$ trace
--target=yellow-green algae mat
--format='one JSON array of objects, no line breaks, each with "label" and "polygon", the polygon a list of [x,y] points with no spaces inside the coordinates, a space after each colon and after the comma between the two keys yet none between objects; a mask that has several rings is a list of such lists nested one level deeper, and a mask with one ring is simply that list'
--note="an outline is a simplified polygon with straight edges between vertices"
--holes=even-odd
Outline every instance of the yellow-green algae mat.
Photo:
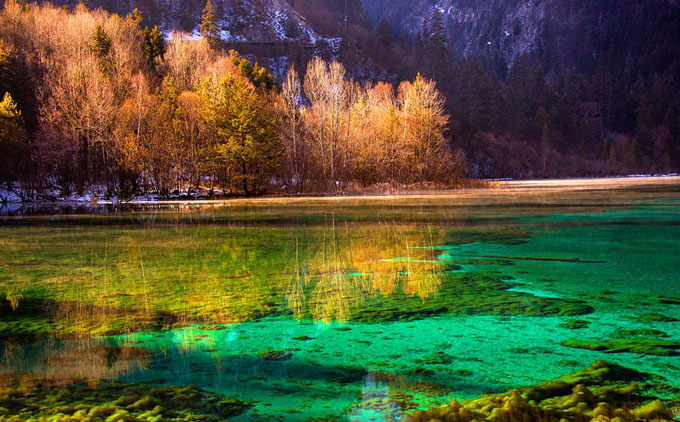
[{"label": "yellow-green algae mat", "polygon": [[663,421],[670,420],[678,414],[677,408],[667,406],[648,392],[649,385],[644,382],[649,376],[637,371],[604,361],[597,361],[587,368],[554,380],[513,390],[505,394],[488,396],[477,399],[460,402],[454,399],[447,405],[426,410],[414,411],[403,418],[402,422],[465,422],[482,421],[505,422],[541,422],[582,421],[605,422],[644,421]]}]

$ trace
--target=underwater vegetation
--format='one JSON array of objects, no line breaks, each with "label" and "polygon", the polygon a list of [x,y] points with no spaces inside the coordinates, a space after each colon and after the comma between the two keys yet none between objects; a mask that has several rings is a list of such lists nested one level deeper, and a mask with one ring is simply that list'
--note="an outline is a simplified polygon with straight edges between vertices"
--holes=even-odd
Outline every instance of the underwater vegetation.
[{"label": "underwater vegetation", "polygon": [[[4,238],[10,246],[0,254],[7,264],[0,268],[0,339],[32,339],[55,335],[61,338],[91,335],[112,335],[148,330],[167,330],[197,324],[227,324],[292,313],[298,319],[375,323],[420,319],[438,315],[478,315],[577,316],[593,312],[593,308],[582,300],[540,297],[509,290],[518,285],[495,271],[464,272],[452,263],[436,260],[437,250],[434,246],[444,235],[438,230],[407,226],[382,227],[378,232],[364,227],[347,228],[343,231],[320,228],[302,228],[295,237],[281,229],[266,228],[270,242],[248,231],[209,228],[177,229],[169,241],[165,229],[139,230],[113,228],[108,250],[100,251],[99,237],[85,230],[69,234],[38,235],[27,229],[37,241],[26,242],[21,233],[11,233],[16,239]],[[88,256],[53,243],[87,244]],[[497,242],[509,236],[499,229]],[[484,234],[486,241],[495,239],[488,229]],[[256,249],[260,255],[252,256],[250,249]],[[63,274],[73,264],[77,269]],[[329,242],[335,234],[341,238]],[[410,245],[428,245],[422,249]]]},{"label": "underwater vegetation", "polygon": [[504,394],[488,396],[477,399],[460,402],[454,399],[450,404],[425,410],[415,410],[403,418],[402,422],[465,422],[482,421],[505,422],[620,422],[671,420],[673,416],[668,405],[655,397],[651,385],[646,383],[650,376],[646,374],[611,363],[598,360],[589,367],[544,383],[515,389]]},{"label": "underwater vegetation", "polygon": [[[302,422],[314,420],[393,422],[408,413],[404,422],[455,421],[616,422],[666,420],[680,404],[677,355],[679,348],[677,281],[678,201],[656,221],[656,211],[641,203],[632,204],[618,195],[588,193],[592,201],[585,205],[550,196],[552,202],[508,207],[493,199],[473,209],[451,202],[444,206],[439,198],[379,208],[335,209],[335,205],[249,207],[112,215],[0,220],[0,422],[32,420],[84,422],[210,420]],[[559,379],[499,394],[515,386],[532,384],[574,370],[603,357],[616,352],[617,362],[656,377],[603,362]],[[157,387],[169,383],[195,383],[223,396],[192,387]],[[5,383],[7,373],[21,373],[23,378],[14,384]]]},{"label": "underwater vegetation", "polygon": [[680,342],[669,340],[663,340],[656,338],[614,338],[606,340],[575,340],[573,339],[565,340],[562,344],[567,347],[598,351],[609,353],[633,353],[645,355],[664,356],[676,356],[680,355],[678,351],[680,348]]},{"label": "underwater vegetation", "polygon": [[661,314],[655,313],[647,313],[641,315],[640,314],[638,318],[642,321],[649,322],[676,322],[680,321],[680,319]]},{"label": "underwater vegetation", "polygon": [[281,361],[290,359],[292,357],[292,353],[284,350],[262,350],[257,354],[261,359],[271,361]]},{"label": "underwater vegetation", "polygon": [[573,330],[582,329],[588,328],[591,325],[590,321],[575,319],[571,319],[563,322],[557,325],[560,327]]},{"label": "underwater vegetation", "polygon": [[525,293],[508,291],[519,285],[508,281],[497,273],[454,273],[442,274],[443,281],[437,296],[430,298],[424,302],[418,298],[399,294],[374,298],[370,297],[364,299],[363,305],[352,310],[350,320],[364,323],[418,319],[435,315],[489,315],[510,316],[514,315],[535,316],[577,316],[592,313],[594,309],[584,301],[572,299],[539,297]]},{"label": "underwater vegetation", "polygon": [[94,387],[80,383],[57,389],[44,388],[40,384],[29,386],[0,388],[0,422],[40,421],[45,422],[127,422],[196,421],[217,422],[240,414],[249,406],[244,402],[217,394],[209,393],[193,385],[183,387],[171,386],[154,386],[143,384],[103,383]]}]

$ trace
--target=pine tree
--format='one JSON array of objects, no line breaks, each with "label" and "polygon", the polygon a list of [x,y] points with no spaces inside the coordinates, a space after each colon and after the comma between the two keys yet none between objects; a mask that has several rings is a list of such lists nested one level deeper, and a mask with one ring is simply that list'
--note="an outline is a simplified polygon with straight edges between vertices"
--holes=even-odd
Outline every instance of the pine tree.
[{"label": "pine tree", "polygon": [[287,15],[285,23],[285,34],[287,38],[292,39],[297,39],[301,34],[300,28],[298,22],[292,15]]},{"label": "pine tree", "polygon": [[141,27],[143,21],[143,17],[139,9],[138,8],[134,8],[132,12],[126,17],[126,20],[130,23],[139,27]]},{"label": "pine tree", "polygon": [[109,53],[111,49],[112,45],[112,40],[104,30],[101,25],[96,25],[94,33],[92,38],[93,42],[92,50],[94,54],[100,59],[106,57]]},{"label": "pine tree", "polygon": [[393,30],[392,26],[389,21],[384,17],[380,22],[377,28],[376,33],[379,41],[382,45],[387,46],[393,41]]},{"label": "pine tree", "polygon": [[204,8],[199,29],[201,34],[209,43],[213,49],[218,49],[221,43],[221,39],[217,23],[217,13],[215,8],[211,1],[208,0]]},{"label": "pine tree", "polygon": [[432,16],[425,41],[426,59],[427,71],[434,79],[441,82],[445,76],[449,61],[448,38],[447,31],[444,24],[442,12],[439,8],[436,8]]},{"label": "pine tree", "polygon": [[273,174],[283,161],[283,152],[280,138],[275,129],[275,121],[269,114],[265,107],[264,100],[246,78],[227,75],[215,83],[212,77],[205,79],[199,86],[199,91],[207,106],[204,112],[205,121],[217,136],[214,151],[226,168],[233,171],[233,181],[247,196],[260,190],[264,181]]},{"label": "pine tree", "polygon": [[10,94],[6,92],[3,99],[0,103],[0,139],[4,141],[16,139],[18,134],[23,130],[23,119],[21,111],[19,110],[16,102],[12,98]]},{"label": "pine tree", "polygon": [[92,40],[92,44],[91,49],[93,54],[97,57],[99,64],[99,68],[102,73],[109,75],[113,72],[113,62],[110,55],[112,48],[112,39],[104,30],[101,25],[96,25]]},{"label": "pine tree", "polygon": [[229,58],[236,68],[239,75],[247,79],[257,88],[263,87],[268,90],[272,90],[277,85],[273,75],[264,68],[260,66],[257,62],[253,65],[245,58],[241,57],[238,52],[234,50],[229,50]]},{"label": "pine tree", "polygon": [[[156,25],[151,29],[146,25],[142,31],[142,48],[146,62],[150,69],[155,69],[155,60],[158,56],[162,58],[166,50],[165,38]],[[126,18],[126,22],[131,25],[136,27],[141,30],[144,19],[139,9],[135,8]]]},{"label": "pine tree", "polygon": [[162,58],[166,50],[165,40],[162,34],[156,25],[151,31],[147,26],[144,31],[144,40],[143,49],[146,61],[150,68],[155,68],[155,60],[158,56]]},{"label": "pine tree", "polygon": [[0,41],[0,92],[6,92],[10,90],[11,83],[15,78],[15,70],[13,64],[13,59],[11,50],[5,47],[4,42],[1,38]]},{"label": "pine tree", "polygon": [[415,58],[417,66],[421,68],[424,61],[425,55],[425,46],[423,34],[419,31],[415,44]]},{"label": "pine tree", "polygon": [[9,189],[12,181],[16,180],[18,177],[19,162],[24,145],[26,135],[25,132],[22,114],[17,105],[9,93],[5,93],[3,99],[0,103],[0,182],[6,183]]}]

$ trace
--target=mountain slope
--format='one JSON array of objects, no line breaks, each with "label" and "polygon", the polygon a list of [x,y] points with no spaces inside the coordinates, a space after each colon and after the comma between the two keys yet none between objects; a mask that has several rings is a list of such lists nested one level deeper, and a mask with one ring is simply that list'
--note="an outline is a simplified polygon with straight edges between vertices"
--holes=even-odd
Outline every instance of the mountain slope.
[{"label": "mountain slope", "polygon": [[[285,0],[212,0],[218,13],[220,30],[225,41],[257,41],[266,42],[295,40],[305,42],[314,42],[320,35],[306,23],[304,18]],[[92,8],[102,8],[110,12],[124,15],[136,8],[140,10],[148,23],[159,26],[165,33],[177,30],[192,33],[197,33],[205,0],[131,0],[123,2],[111,0],[91,0],[86,3]],[[72,7],[76,5],[77,1],[68,0],[52,2]]]},{"label": "mountain slope", "polygon": [[541,60],[547,72],[556,73],[578,71],[587,73],[594,71],[600,58],[606,58],[613,67],[621,67],[632,60],[641,66],[648,57],[645,53],[663,46],[668,50],[657,54],[654,65],[667,66],[678,57],[677,40],[680,35],[680,12],[677,1],[659,0],[606,0],[594,2],[581,2],[574,0],[507,0],[503,1],[463,0],[362,0],[374,23],[384,18],[414,39],[418,33],[426,32],[427,22],[437,8],[442,12],[449,38],[449,49],[453,60],[476,58],[485,63],[497,65],[492,69],[502,75],[523,54],[536,54]]}]

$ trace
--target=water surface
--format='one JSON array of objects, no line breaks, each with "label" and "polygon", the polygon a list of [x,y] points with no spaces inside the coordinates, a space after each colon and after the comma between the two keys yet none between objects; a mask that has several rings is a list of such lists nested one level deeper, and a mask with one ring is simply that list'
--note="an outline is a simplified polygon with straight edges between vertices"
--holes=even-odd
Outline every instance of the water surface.
[{"label": "water surface", "polygon": [[174,204],[15,207],[5,209],[0,225],[0,373],[7,383],[39,382],[61,386],[84,381],[91,383],[114,380],[157,385],[194,385],[253,404],[235,420],[305,421],[314,418],[379,421],[402,417],[404,411],[432,406],[548,380],[603,359],[657,375],[658,384],[680,389],[680,359],[672,347],[653,354],[646,350],[620,352],[567,347],[567,340],[662,339],[670,344],[680,341],[680,257],[680,183],[669,182],[600,189],[541,188],[471,191],[441,196],[374,198],[246,201],[198,204]]}]

